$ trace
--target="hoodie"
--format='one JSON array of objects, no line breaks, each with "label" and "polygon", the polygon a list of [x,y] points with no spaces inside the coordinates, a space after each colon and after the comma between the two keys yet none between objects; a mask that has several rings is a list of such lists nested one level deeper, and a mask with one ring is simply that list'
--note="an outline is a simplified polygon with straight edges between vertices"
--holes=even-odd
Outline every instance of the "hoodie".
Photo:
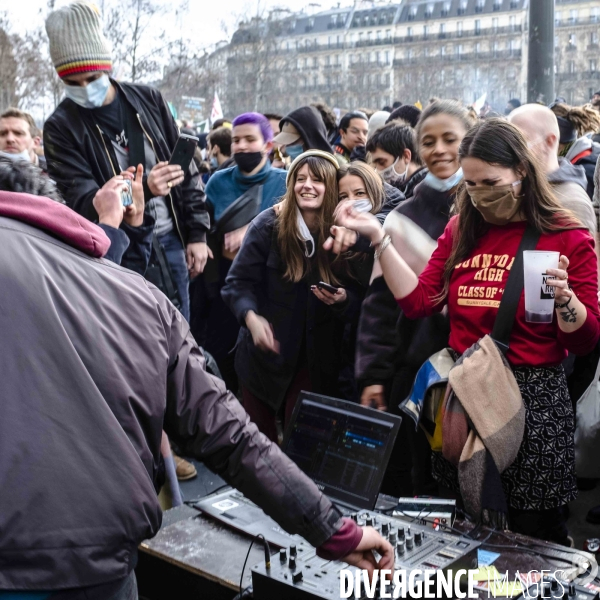
[{"label": "hoodie", "polygon": [[586,191],[587,185],[586,173],[583,166],[575,165],[571,164],[566,158],[559,158],[559,168],[548,175],[548,180],[557,198],[563,207],[572,211],[593,236],[597,229],[596,219],[592,203],[590,200]]},{"label": "hoodie", "polygon": [[596,163],[600,154],[600,144],[593,142],[591,138],[584,136],[577,139],[569,149],[565,156],[572,164],[581,166],[585,169],[585,173],[587,181],[586,188],[587,193],[590,199],[593,199],[594,188],[594,184],[593,180]]},{"label": "hoodie", "polygon": [[333,150],[327,138],[327,131],[322,118],[318,110],[312,106],[303,106],[291,112],[282,119],[281,126],[286,122],[290,123],[297,129],[301,136],[304,143],[304,150],[309,150],[316,149],[331,153]]}]

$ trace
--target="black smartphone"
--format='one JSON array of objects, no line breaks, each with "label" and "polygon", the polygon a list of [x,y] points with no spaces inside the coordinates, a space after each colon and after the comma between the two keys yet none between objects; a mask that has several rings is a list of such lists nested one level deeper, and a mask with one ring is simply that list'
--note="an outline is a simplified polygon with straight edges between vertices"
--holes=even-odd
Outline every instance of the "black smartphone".
[{"label": "black smartphone", "polygon": [[336,292],[340,289],[339,288],[326,283],[321,281],[317,284],[317,288],[323,290],[323,289],[333,294],[338,293]]},{"label": "black smartphone", "polygon": [[169,165],[178,165],[183,169],[184,173],[188,172],[190,164],[193,158],[195,150],[198,144],[199,140],[197,137],[181,133],[169,161]]}]

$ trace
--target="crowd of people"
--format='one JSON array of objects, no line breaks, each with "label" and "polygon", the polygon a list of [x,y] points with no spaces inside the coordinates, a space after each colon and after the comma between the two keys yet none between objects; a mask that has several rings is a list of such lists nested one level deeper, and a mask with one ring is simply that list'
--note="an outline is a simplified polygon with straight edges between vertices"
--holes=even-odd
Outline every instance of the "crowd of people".
[{"label": "crowd of people", "polygon": [[[574,391],[569,379],[577,362],[592,357],[600,338],[598,243],[600,192],[600,89],[585,106],[569,106],[560,98],[548,106],[510,100],[502,114],[486,104],[480,113],[456,100],[434,98],[422,109],[398,101],[391,108],[347,110],[339,119],[324,103],[299,107],[284,115],[249,112],[215,122],[209,134],[199,134],[199,146],[188,168],[168,163],[180,133],[196,134],[193,124],[176,122],[159,91],[111,78],[112,59],[96,8],[82,0],[51,13],[46,24],[52,59],[66,96],[39,130],[32,116],[14,107],[0,115],[0,263],[4,418],[0,423],[0,478],[16,492],[0,498],[0,599],[135,598],[135,547],[161,525],[157,492],[166,484],[172,505],[182,503],[177,481],[196,476],[195,467],[178,454],[200,459],[264,508],[288,530],[304,535],[324,557],[339,558],[368,569],[393,565],[393,548],[374,531],[345,518],[277,448],[301,390],[342,398],[404,416],[381,491],[397,497],[422,494],[454,498],[470,518],[569,546],[568,503],[595,481],[576,479]],[[516,441],[514,456],[502,467],[474,417],[468,422],[482,448],[494,457],[477,477],[465,465],[465,440],[455,452],[437,449],[401,408],[423,363],[445,347],[459,364],[481,347],[494,326],[508,278],[530,230],[536,233],[535,249],[559,252],[559,265],[547,273],[556,308],[552,323],[530,323],[520,297],[505,357],[521,399],[522,428],[505,425]],[[459,400],[462,406],[483,401],[475,382]],[[589,522],[600,524],[600,506],[588,513]],[[456,443],[448,430],[443,442]]]}]

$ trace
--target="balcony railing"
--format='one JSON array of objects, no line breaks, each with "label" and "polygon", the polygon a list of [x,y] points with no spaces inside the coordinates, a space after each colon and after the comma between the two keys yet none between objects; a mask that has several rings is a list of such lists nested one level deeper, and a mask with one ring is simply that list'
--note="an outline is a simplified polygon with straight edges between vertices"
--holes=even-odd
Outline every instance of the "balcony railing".
[{"label": "balcony railing", "polygon": [[394,59],[393,64],[395,67],[406,66],[413,64],[419,64],[426,61],[430,61],[433,59],[445,62],[457,62],[482,60],[521,59],[521,49],[508,50],[484,52],[464,52],[460,54],[448,54],[441,56],[421,56],[409,58]]}]

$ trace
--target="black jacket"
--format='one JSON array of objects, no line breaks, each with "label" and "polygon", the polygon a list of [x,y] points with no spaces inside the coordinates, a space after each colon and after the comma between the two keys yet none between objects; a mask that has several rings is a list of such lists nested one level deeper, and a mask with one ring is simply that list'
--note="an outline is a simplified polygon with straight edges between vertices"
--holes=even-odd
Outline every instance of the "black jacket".
[{"label": "black jacket", "polygon": [[316,149],[332,153],[332,148],[328,141],[326,128],[322,118],[318,110],[312,106],[303,106],[291,112],[280,121],[280,127],[286,122],[291,123],[299,132],[304,143],[305,150]]},{"label": "black jacket", "polygon": [[[360,292],[357,283],[348,281],[345,287],[349,299],[341,305],[327,306],[315,297],[309,288],[320,280],[316,268],[297,284],[284,279],[285,268],[279,253],[275,230],[276,218],[273,209],[267,209],[253,220],[228,274],[222,296],[242,326],[238,337],[235,364],[241,383],[252,393],[274,409],[278,409],[299,366],[306,361],[308,367],[313,391],[336,396],[341,359],[340,355],[344,325],[357,317],[360,304]],[[280,344],[280,355],[266,353],[255,347],[250,333],[245,324],[245,316],[250,309],[272,323],[275,337]]]},{"label": "black jacket", "polygon": [[[387,385],[401,368],[415,374],[419,367],[429,356],[447,345],[449,333],[449,326],[447,318],[439,313],[423,319],[410,320],[401,311],[383,277],[378,277],[371,283],[362,306],[360,318],[356,354],[356,377],[362,387],[377,384]],[[452,193],[441,193],[422,183],[417,187],[413,198],[400,204],[395,210],[413,221],[435,240],[442,234],[449,219],[450,207],[454,198]],[[405,398],[397,398],[398,403]]]},{"label": "black jacket", "polygon": [[[49,175],[56,183],[61,194],[69,206],[93,222],[98,218],[93,205],[93,199],[98,189],[114,176],[113,167],[119,172],[118,164],[112,145],[108,139],[104,139],[93,119],[91,111],[83,108],[67,98],[63,100],[44,125],[44,146]],[[132,107],[138,116],[143,130],[150,139],[158,161],[168,161],[179,135],[175,122],[165,101],[158,91],[148,86],[120,83],[111,80],[124,100]],[[171,202],[167,202],[184,244],[205,241],[206,232],[209,228],[209,217],[206,210],[204,193],[199,186],[199,175],[193,161],[182,185],[173,188],[170,194]],[[144,188],[147,201],[152,195],[145,182]]]}]

